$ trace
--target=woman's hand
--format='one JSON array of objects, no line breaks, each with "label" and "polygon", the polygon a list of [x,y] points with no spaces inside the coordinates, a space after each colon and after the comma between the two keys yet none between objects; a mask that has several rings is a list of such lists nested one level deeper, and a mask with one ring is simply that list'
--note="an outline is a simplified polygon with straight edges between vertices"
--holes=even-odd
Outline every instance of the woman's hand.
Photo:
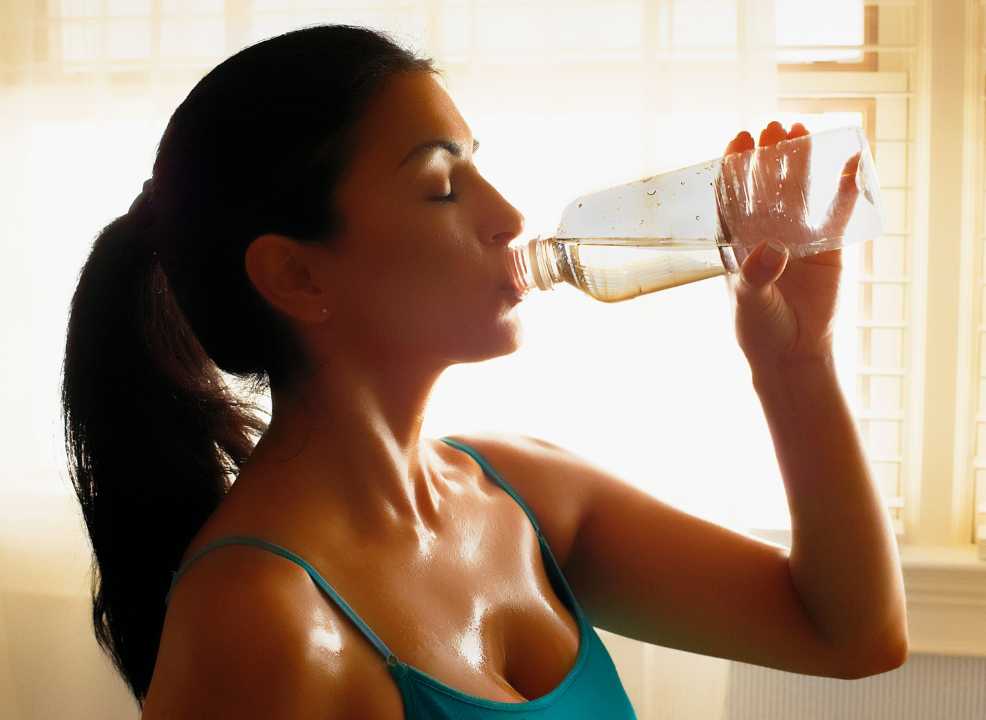
[{"label": "woman's hand", "polygon": [[[730,242],[742,232],[745,245],[734,242],[734,250],[741,272],[727,275],[727,283],[734,302],[737,340],[753,369],[770,371],[791,365],[831,358],[833,323],[841,274],[841,248],[793,259],[785,246],[786,235],[803,235],[805,227],[785,227],[776,214],[776,205],[754,201],[749,204],[741,226],[725,212],[723,188],[729,183],[720,182],[717,193],[721,239]],[[803,219],[803,205],[808,194],[807,177],[811,149],[804,148],[797,158],[787,158],[784,163],[761,163],[756,169],[760,174],[756,191],[784,204],[784,216]],[[828,236],[840,236],[854,208],[858,192],[854,178],[859,156],[854,156],[845,167],[837,195],[833,200],[822,231]],[[803,125],[796,122],[788,133],[780,123],[772,122],[761,133],[759,147],[773,146],[782,140],[809,135]],[[754,149],[753,138],[743,131],[727,146],[726,155]],[[783,178],[776,169],[767,174],[764,169],[786,168]],[[779,237],[764,237],[769,233]]]}]

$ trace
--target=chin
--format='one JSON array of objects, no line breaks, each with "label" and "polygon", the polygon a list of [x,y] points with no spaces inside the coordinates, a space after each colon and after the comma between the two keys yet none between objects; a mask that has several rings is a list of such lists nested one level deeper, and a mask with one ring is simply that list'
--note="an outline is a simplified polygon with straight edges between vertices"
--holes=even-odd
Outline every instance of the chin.
[{"label": "chin", "polygon": [[500,323],[481,336],[470,335],[471,342],[468,348],[459,346],[455,352],[450,353],[453,357],[452,364],[478,362],[508,355],[514,352],[520,347],[523,337],[522,327],[514,317],[510,321]]}]

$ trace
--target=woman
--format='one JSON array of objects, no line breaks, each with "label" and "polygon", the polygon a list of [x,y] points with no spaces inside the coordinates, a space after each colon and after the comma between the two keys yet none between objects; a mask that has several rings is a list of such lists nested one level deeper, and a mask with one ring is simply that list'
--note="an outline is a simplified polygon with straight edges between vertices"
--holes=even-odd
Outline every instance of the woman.
[{"label": "woman", "polygon": [[[304,29],[247,48],[208,73],[176,111],[163,135],[150,181],[129,211],[102,231],[83,270],[72,304],[62,396],[72,472],[98,564],[93,613],[97,635],[143,708],[143,718],[485,718],[519,711],[536,718],[632,718],[634,713],[594,625],[648,642],[803,673],[850,678],[896,668],[906,656],[905,612],[895,544],[832,368],[830,328],[839,274],[839,253],[786,263],[757,246],[735,288],[738,335],[772,429],[794,516],[794,547],[788,552],[677,511],[562,449],[532,438],[508,435],[432,440],[419,435],[428,394],[445,367],[507,354],[518,346],[517,302],[503,267],[507,243],[522,232],[523,219],[475,169],[472,132],[426,62],[366,29],[336,26]],[[274,409],[266,426],[227,392],[219,368],[270,390]],[[760,137],[763,145],[788,135],[774,123]],[[752,147],[752,137],[741,133],[727,150]]]}]

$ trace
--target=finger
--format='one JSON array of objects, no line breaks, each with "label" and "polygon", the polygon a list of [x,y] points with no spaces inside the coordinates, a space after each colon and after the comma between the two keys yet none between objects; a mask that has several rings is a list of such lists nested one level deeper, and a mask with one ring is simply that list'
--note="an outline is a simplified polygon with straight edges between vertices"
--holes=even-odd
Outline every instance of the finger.
[{"label": "finger", "polygon": [[754,139],[750,133],[746,131],[741,131],[734,141],[736,144],[736,152],[742,152],[754,149],[755,145]]},{"label": "finger", "polygon": [[[730,198],[729,191],[733,181],[733,174],[730,162],[724,162],[720,165],[715,181],[714,188],[716,199],[718,242],[728,244],[732,242],[732,236],[729,230],[730,225],[729,218],[732,210],[735,206]],[[737,153],[738,142],[743,131],[728,143],[723,154],[724,158]]]},{"label": "finger", "polygon": [[716,209],[716,229],[717,233],[716,240],[718,244],[732,244],[729,217],[732,208],[727,191],[727,187],[730,182],[730,173],[725,163],[722,163],[716,172],[713,184]]},{"label": "finger", "polygon": [[850,182],[855,188],[855,176],[857,172],[861,154],[857,151],[845,164],[841,176],[840,182],[852,181]]},{"label": "finger", "polygon": [[837,192],[829,207],[820,233],[823,238],[834,238],[841,237],[853,211],[859,194],[856,178],[860,154],[856,152],[846,163],[841,174]]},{"label": "finger", "polygon": [[741,267],[746,261],[752,253],[752,249],[748,247],[740,245],[735,245],[733,248],[733,252],[736,263]]},{"label": "finger", "polygon": [[769,301],[771,291],[770,286],[784,273],[789,258],[789,254],[784,245],[775,241],[763,241],[753,249],[743,263],[741,268],[738,292],[765,303]]},{"label": "finger", "polygon": [[731,192],[736,175],[733,168],[734,158],[726,160],[731,155],[741,152],[740,148],[744,142],[744,136],[749,136],[748,132],[744,131],[737,134],[726,146],[726,150],[723,154],[724,159],[716,173],[714,190],[716,198],[716,216],[718,233],[717,242],[724,243],[732,243],[732,234],[730,230],[730,219],[736,207],[735,200]]},{"label": "finger", "polygon": [[[713,182],[713,187],[716,203],[717,243],[727,244],[731,242],[731,237],[729,231],[729,224],[726,210],[729,202],[726,189],[729,183],[729,169],[727,164],[724,160],[717,168]],[[724,159],[735,152],[735,145],[739,135],[727,144],[723,154]]]},{"label": "finger", "polygon": [[[737,208],[736,197],[736,182],[742,175],[737,172],[736,166],[737,158],[731,158],[721,163],[714,187],[716,198],[717,217],[719,234],[718,241],[724,243],[732,243],[733,237],[729,229]],[[741,131],[727,146],[724,154],[724,158],[753,149],[753,138],[747,131]]]},{"label": "finger", "polygon": [[[781,180],[783,210],[785,215],[796,223],[807,223],[808,170],[810,166],[811,150],[811,139],[795,143],[786,143],[784,151],[786,161],[784,165],[785,170]],[[787,135],[787,140],[793,140],[804,137],[809,134],[806,128],[800,123],[794,123]]]},{"label": "finger", "polygon": [[724,156],[732,154],[736,152],[735,148],[738,137],[738,134],[737,137],[730,141],[727,145],[723,154]]},{"label": "finger", "polygon": [[790,131],[788,132],[787,139],[793,139],[804,136],[809,134],[809,132],[802,123],[797,122],[792,125]]},{"label": "finger", "polygon": [[761,133],[752,176],[752,202],[750,206],[754,216],[763,220],[776,215],[782,203],[779,194],[781,164],[776,144],[787,137],[787,132],[779,122],[773,121]]},{"label": "finger", "polygon": [[755,148],[755,141],[750,133],[743,131],[737,137],[735,141],[736,152],[741,156],[730,160],[731,180],[728,189],[728,198],[734,213],[742,213],[746,204],[748,172]]},{"label": "finger", "polygon": [[773,121],[761,132],[759,146],[764,147],[775,144],[780,141],[787,138],[787,133],[782,125],[778,121]]},{"label": "finger", "polygon": [[842,267],[842,248],[836,248],[836,249],[813,254],[798,259],[797,261],[808,264],[821,265],[825,265],[835,267]]},{"label": "finger", "polygon": [[724,155],[728,155],[748,150],[754,147],[753,139],[749,132],[745,131],[741,131],[727,146]]}]

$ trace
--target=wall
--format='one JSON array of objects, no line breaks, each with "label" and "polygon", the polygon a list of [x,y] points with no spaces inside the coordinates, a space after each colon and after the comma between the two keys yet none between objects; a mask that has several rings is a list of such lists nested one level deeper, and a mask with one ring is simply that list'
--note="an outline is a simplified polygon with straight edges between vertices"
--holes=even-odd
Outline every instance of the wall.
[{"label": "wall", "polygon": [[921,655],[912,655],[900,669],[855,681],[805,676],[643,644],[599,631],[614,658],[640,720],[982,720],[986,715],[986,658]]}]

